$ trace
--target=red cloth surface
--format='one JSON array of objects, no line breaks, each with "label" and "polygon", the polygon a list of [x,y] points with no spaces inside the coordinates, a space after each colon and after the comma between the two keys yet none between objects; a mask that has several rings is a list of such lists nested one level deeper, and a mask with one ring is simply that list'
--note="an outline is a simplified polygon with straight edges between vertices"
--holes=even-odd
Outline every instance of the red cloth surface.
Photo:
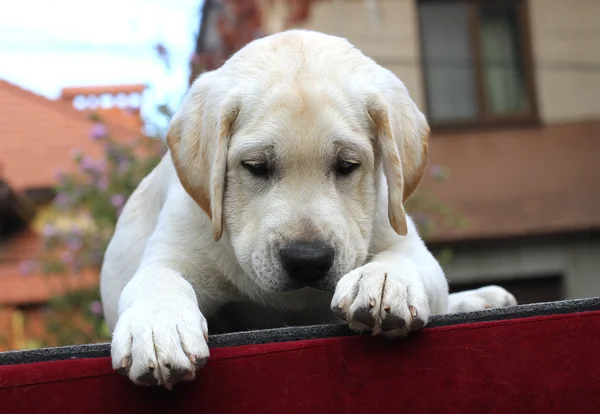
[{"label": "red cloth surface", "polygon": [[173,391],[135,386],[111,370],[109,358],[99,358],[0,366],[0,413],[109,413],[191,412],[198,413],[387,413],[528,413],[600,413],[600,311],[537,317],[425,329],[401,340],[391,341],[366,336],[333,338],[213,349],[208,363],[193,382],[176,386]]}]

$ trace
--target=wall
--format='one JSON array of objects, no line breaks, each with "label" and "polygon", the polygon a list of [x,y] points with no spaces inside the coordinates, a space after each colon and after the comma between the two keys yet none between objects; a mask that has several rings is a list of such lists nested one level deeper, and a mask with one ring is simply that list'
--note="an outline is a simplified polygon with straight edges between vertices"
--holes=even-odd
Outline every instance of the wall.
[{"label": "wall", "polygon": [[600,237],[564,237],[552,237],[506,242],[479,243],[467,246],[453,247],[453,258],[445,267],[446,276],[451,282],[464,283],[536,278],[562,274],[565,298],[580,298],[600,296]]},{"label": "wall", "polygon": [[[600,118],[600,18],[600,0],[529,0],[529,15],[537,96],[541,120],[545,123],[558,123]],[[418,105],[423,109],[424,101],[424,91],[421,71],[419,37],[416,0],[329,0],[315,4],[311,19],[304,27],[346,37],[369,56],[396,73],[406,84]],[[368,11],[371,3],[376,5],[380,22],[373,22]]]},{"label": "wall", "polygon": [[[310,20],[302,27],[348,38],[349,41],[380,64],[391,70],[405,83],[417,105],[422,109],[424,102],[418,38],[417,12],[415,0],[378,0],[372,1],[346,0],[330,0],[315,3]],[[369,12],[369,4],[373,4],[378,20],[373,20],[374,14]]]},{"label": "wall", "polygon": [[538,101],[542,120],[547,123],[575,121],[600,118],[600,0],[529,0],[529,9],[536,81],[538,92]]}]

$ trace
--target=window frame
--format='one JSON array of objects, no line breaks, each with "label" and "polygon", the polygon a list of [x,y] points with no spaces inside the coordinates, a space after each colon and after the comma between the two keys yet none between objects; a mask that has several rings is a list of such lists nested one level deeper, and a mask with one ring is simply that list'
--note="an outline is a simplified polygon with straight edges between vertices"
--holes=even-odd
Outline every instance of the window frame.
[{"label": "window frame", "polygon": [[[529,14],[527,0],[417,0],[417,21],[420,39],[421,70],[425,107],[429,122],[432,129],[445,130],[489,128],[528,125],[536,125],[540,123],[534,72],[534,67]],[[423,37],[424,32],[419,5],[425,3],[466,3],[468,8],[468,29],[471,46],[473,68],[475,75],[473,81],[476,93],[475,98],[480,114],[475,118],[464,120],[436,122],[430,115],[429,108],[429,81],[426,69],[427,63],[424,51]],[[525,93],[530,103],[528,112],[509,114],[494,114],[489,111],[486,98],[483,63],[481,55],[481,43],[479,5],[486,3],[510,3],[516,5],[517,23],[520,38],[519,47],[520,56],[523,67]]]}]

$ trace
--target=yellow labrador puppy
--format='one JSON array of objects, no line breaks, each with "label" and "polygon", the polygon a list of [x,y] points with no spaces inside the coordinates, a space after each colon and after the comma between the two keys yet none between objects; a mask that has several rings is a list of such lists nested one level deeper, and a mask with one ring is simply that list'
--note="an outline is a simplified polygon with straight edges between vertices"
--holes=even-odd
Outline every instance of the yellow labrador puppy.
[{"label": "yellow labrador puppy", "polygon": [[513,296],[501,288],[491,287],[450,296],[444,273],[417,233],[402,205],[418,186],[425,169],[429,129],[425,118],[412,101],[402,81],[363,54],[344,39],[311,31],[292,30],[253,41],[229,59],[220,69],[205,73],[196,80],[170,124],[167,140],[170,151],[141,183],[126,204],[105,257],[101,277],[101,292],[107,321],[113,333],[112,358],[114,368],[127,375],[134,383],[169,387],[183,379],[191,379],[209,356],[207,319],[218,316],[226,305],[239,304],[238,317],[248,319],[250,327],[346,321],[352,329],[397,337],[424,326],[431,315],[461,310],[472,310],[516,304]]}]

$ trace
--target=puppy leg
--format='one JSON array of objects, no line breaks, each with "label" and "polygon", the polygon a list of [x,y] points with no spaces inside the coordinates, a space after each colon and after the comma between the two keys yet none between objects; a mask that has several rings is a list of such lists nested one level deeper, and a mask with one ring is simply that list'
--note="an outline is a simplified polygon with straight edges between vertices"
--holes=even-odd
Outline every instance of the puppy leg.
[{"label": "puppy leg", "polygon": [[349,323],[350,328],[359,331],[371,330],[375,335],[381,333],[391,337],[404,335],[413,330],[419,329],[426,325],[430,316],[434,314],[445,313],[447,309],[448,285],[441,267],[419,237],[412,222],[409,222],[409,234],[403,237],[386,228],[377,229],[376,239],[380,246],[386,246],[375,254],[371,262],[347,274],[338,282],[331,305],[333,311]]},{"label": "puppy leg", "polygon": [[203,245],[201,226],[191,204],[180,197],[170,197],[160,213],[156,228],[148,240],[137,272],[124,288],[119,300],[118,319],[113,333],[111,353],[113,368],[119,372],[128,376],[134,383],[144,385],[160,385],[170,388],[176,381],[194,379],[196,369],[200,368],[209,356],[207,322],[202,312],[211,312],[224,294],[219,288],[216,276],[207,281],[197,276],[206,270],[205,253],[198,249]]},{"label": "puppy leg", "polygon": [[113,369],[129,377],[134,383],[141,385],[161,385],[169,388],[181,380],[190,380],[194,378],[196,370],[203,366],[210,354],[207,343],[208,333],[206,320],[199,310],[197,298],[191,285],[177,272],[167,268],[148,270],[140,270],[126,287],[121,296],[119,318],[113,334],[111,352]]},{"label": "puppy leg", "polygon": [[470,312],[493,308],[512,306],[516,306],[517,302],[513,295],[500,286],[490,285],[478,289],[459,292],[449,295],[448,304],[448,313]]}]

